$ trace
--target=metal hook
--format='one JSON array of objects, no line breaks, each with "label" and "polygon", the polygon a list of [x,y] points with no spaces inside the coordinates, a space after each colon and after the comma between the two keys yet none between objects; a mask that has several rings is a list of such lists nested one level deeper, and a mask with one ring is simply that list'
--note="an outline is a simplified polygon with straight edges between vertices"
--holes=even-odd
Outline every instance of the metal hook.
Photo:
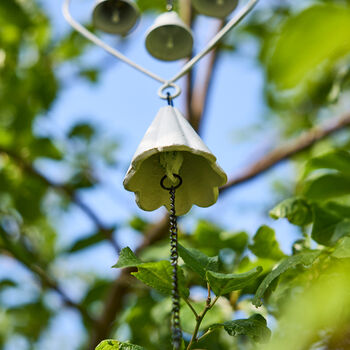
[{"label": "metal hook", "polygon": [[175,174],[172,175],[179,180],[178,184],[175,186],[168,187],[164,185],[164,181],[167,179],[167,175],[163,176],[163,177],[160,182],[160,184],[162,188],[169,191],[178,189],[182,184],[182,179],[179,175]]}]

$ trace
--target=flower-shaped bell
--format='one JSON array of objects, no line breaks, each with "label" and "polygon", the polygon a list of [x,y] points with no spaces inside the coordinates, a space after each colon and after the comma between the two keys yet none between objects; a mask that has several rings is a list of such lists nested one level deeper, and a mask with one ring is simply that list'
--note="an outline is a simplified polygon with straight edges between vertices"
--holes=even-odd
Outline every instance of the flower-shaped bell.
[{"label": "flower-shaped bell", "polygon": [[169,209],[169,193],[161,188],[161,180],[166,180],[166,187],[176,187],[180,178],[182,182],[180,187],[176,190],[176,198],[175,207],[177,216],[186,214],[194,204],[201,207],[208,207],[214,204],[218,197],[218,188],[226,183],[227,177],[223,170],[216,164],[216,158],[209,150],[195,131],[177,109],[171,106],[162,107],[153,122],[147,131],[136,152],[124,180],[124,187],[129,191],[135,192],[137,205],[143,210],[152,211],[164,205]]}]

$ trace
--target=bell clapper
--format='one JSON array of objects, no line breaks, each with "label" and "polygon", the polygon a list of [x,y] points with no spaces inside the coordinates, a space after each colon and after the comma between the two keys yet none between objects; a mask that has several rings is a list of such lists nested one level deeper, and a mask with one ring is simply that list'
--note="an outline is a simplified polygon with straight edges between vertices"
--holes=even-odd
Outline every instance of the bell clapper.
[{"label": "bell clapper", "polygon": [[179,350],[181,345],[182,339],[182,333],[180,323],[180,297],[178,287],[178,243],[178,239],[177,218],[175,208],[175,193],[176,189],[182,185],[182,179],[178,174],[173,174],[173,177],[177,179],[177,184],[175,185],[172,184],[171,187],[167,187],[164,183],[166,179],[170,180],[166,174],[162,179],[160,183],[162,188],[169,191],[170,197],[170,208],[169,212],[170,230],[170,244],[171,248],[170,261],[173,268],[172,283],[173,287],[172,294],[172,339],[174,350]]}]

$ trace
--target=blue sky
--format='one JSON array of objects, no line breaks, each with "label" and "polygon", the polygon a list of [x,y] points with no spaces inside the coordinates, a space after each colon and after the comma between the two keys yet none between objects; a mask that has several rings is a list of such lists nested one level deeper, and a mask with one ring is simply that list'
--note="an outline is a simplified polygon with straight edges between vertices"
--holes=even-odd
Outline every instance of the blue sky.
[{"label": "blue sky", "polygon": [[[99,126],[106,136],[118,140],[121,146],[117,156],[121,165],[117,170],[101,169],[100,177],[103,181],[96,189],[83,192],[82,196],[94,209],[106,224],[123,223],[136,213],[150,221],[162,215],[163,209],[150,213],[141,211],[136,205],[133,194],[124,190],[122,181],[136,147],[158,111],[166,103],[157,96],[159,84],[120,62],[114,62],[103,74],[98,84],[92,85],[79,78],[71,82],[60,94],[49,114],[41,118],[36,127],[59,139],[69,127],[79,121],[89,121]],[[237,54],[224,53],[221,57],[214,81],[206,114],[202,137],[207,145],[218,158],[218,162],[229,176],[238,173],[278,142],[273,121],[265,117],[266,110],[263,99],[263,72],[254,59],[257,48],[254,42],[247,41]],[[293,168],[288,164],[282,164],[266,174],[229,192],[212,207],[206,209],[194,207],[181,223],[190,230],[197,218],[206,218],[214,221],[231,231],[247,230],[252,236],[261,224],[267,224],[275,228],[282,247],[287,252],[296,236],[294,229],[284,220],[275,222],[266,216],[274,201],[272,182],[277,179],[284,179],[287,183],[293,179]],[[74,274],[94,273],[111,277],[117,273],[109,267],[116,262],[115,252],[106,244],[60,260],[54,270],[64,281],[64,287],[72,297],[78,299],[84,292],[85,285]],[[155,18],[150,16],[141,19],[138,27],[131,35],[128,44],[122,47],[126,55],[164,77],[171,77],[179,70],[182,62],[164,63],[156,60],[149,56],[144,47],[144,34]],[[93,232],[93,225],[79,209],[73,207],[69,212],[55,219],[59,228],[60,242],[67,247],[78,238]],[[63,311],[58,316],[38,350],[47,348],[46,338],[55,338],[55,349],[50,341],[50,350],[66,348],[75,349],[74,344],[66,343],[67,335],[75,332],[77,338],[83,333],[74,311]],[[52,19],[54,27],[54,35],[62,35],[70,29],[61,14],[61,1],[41,0],[42,4]],[[210,38],[212,29],[215,25],[215,20],[202,17],[195,27],[195,49],[200,49]],[[94,1],[73,0],[73,12],[81,21],[89,21]],[[121,245],[134,247],[139,239],[138,235],[122,224],[116,236]],[[109,56],[99,48],[91,48],[83,58],[84,63],[104,62]],[[63,77],[69,77],[73,68],[67,64],[59,73]],[[56,168],[44,168],[48,176],[59,179],[62,174],[55,174]],[[184,113],[182,97],[175,100],[175,105]],[[6,350],[27,348],[16,343],[8,346]],[[59,305],[59,301],[53,292],[48,302]],[[14,265],[7,260],[4,271],[10,272]],[[118,45],[118,41],[106,35],[105,39]],[[12,296],[16,300],[29,294],[23,291],[21,296]],[[254,131],[248,139],[243,137],[250,130]],[[21,271],[21,277],[26,278],[26,271]]]}]

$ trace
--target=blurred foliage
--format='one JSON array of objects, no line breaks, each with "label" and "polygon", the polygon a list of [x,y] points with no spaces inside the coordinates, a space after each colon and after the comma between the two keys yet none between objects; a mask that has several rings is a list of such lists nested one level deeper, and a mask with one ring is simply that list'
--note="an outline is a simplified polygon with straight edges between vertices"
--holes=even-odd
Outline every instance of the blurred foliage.
[{"label": "blurred foliage", "polygon": [[[79,194],[99,186],[98,166],[102,165],[112,168],[117,165],[116,152],[118,144],[108,139],[98,125],[82,120],[73,126],[60,138],[36,132],[33,124],[40,118],[47,118],[66,81],[58,73],[68,62],[74,69],[73,79],[82,77],[89,83],[97,83],[103,68],[83,65],[83,57],[90,44],[76,32],[72,31],[54,38],[51,22],[37,0],[7,0],[0,3],[0,261],[14,261],[30,275],[25,278],[15,275],[0,280],[0,349],[5,348],[14,338],[25,339],[24,349],[37,349],[62,309],[73,308],[82,314],[81,325],[86,332],[79,348],[87,349],[88,337],[96,326],[90,318],[99,318],[114,282],[106,277],[74,274],[86,287],[74,301],[67,296],[69,288],[63,288],[64,279],[56,264],[61,259],[68,259],[111,239],[120,226],[100,227],[86,233],[67,247],[60,246],[57,238],[58,225],[53,213],[69,211],[72,205],[81,205]],[[330,350],[345,350],[350,348],[350,297],[349,293],[350,235],[350,146],[349,132],[346,128],[340,136],[333,136],[294,157],[295,181],[285,193],[293,193],[268,209],[273,220],[287,220],[300,234],[288,253],[282,250],[276,237],[280,233],[265,225],[257,229],[256,234],[224,228],[208,220],[198,220],[190,232],[181,232],[179,251],[182,260],[179,272],[182,301],[181,321],[184,331],[184,345],[188,346],[196,323],[193,311],[199,314],[208,307],[206,291],[212,289],[211,307],[198,328],[199,342],[191,345],[201,349],[230,350],[270,349],[299,350],[320,348]],[[223,55],[240,54],[246,42],[252,39],[256,48],[252,55],[264,73],[264,94],[267,113],[282,138],[300,134],[322,120],[347,112],[350,82],[350,1],[332,0],[295,2],[265,1],[219,47]],[[115,268],[131,270],[132,291],[121,301],[123,310],[113,324],[113,333],[123,341],[107,340],[98,345],[97,350],[131,349],[170,350],[171,266],[165,259],[169,250],[167,240],[162,240],[142,252],[140,260],[128,247],[121,251]],[[51,164],[65,169],[65,178],[57,184],[39,170],[39,164]],[[151,223],[131,212],[130,217],[121,224],[142,234],[150,228]],[[142,13],[159,12],[165,9],[164,1],[137,1]],[[52,290],[56,291],[59,303],[52,302]],[[27,295],[23,298],[14,297],[20,292]],[[26,291],[29,278],[32,291]]]}]

